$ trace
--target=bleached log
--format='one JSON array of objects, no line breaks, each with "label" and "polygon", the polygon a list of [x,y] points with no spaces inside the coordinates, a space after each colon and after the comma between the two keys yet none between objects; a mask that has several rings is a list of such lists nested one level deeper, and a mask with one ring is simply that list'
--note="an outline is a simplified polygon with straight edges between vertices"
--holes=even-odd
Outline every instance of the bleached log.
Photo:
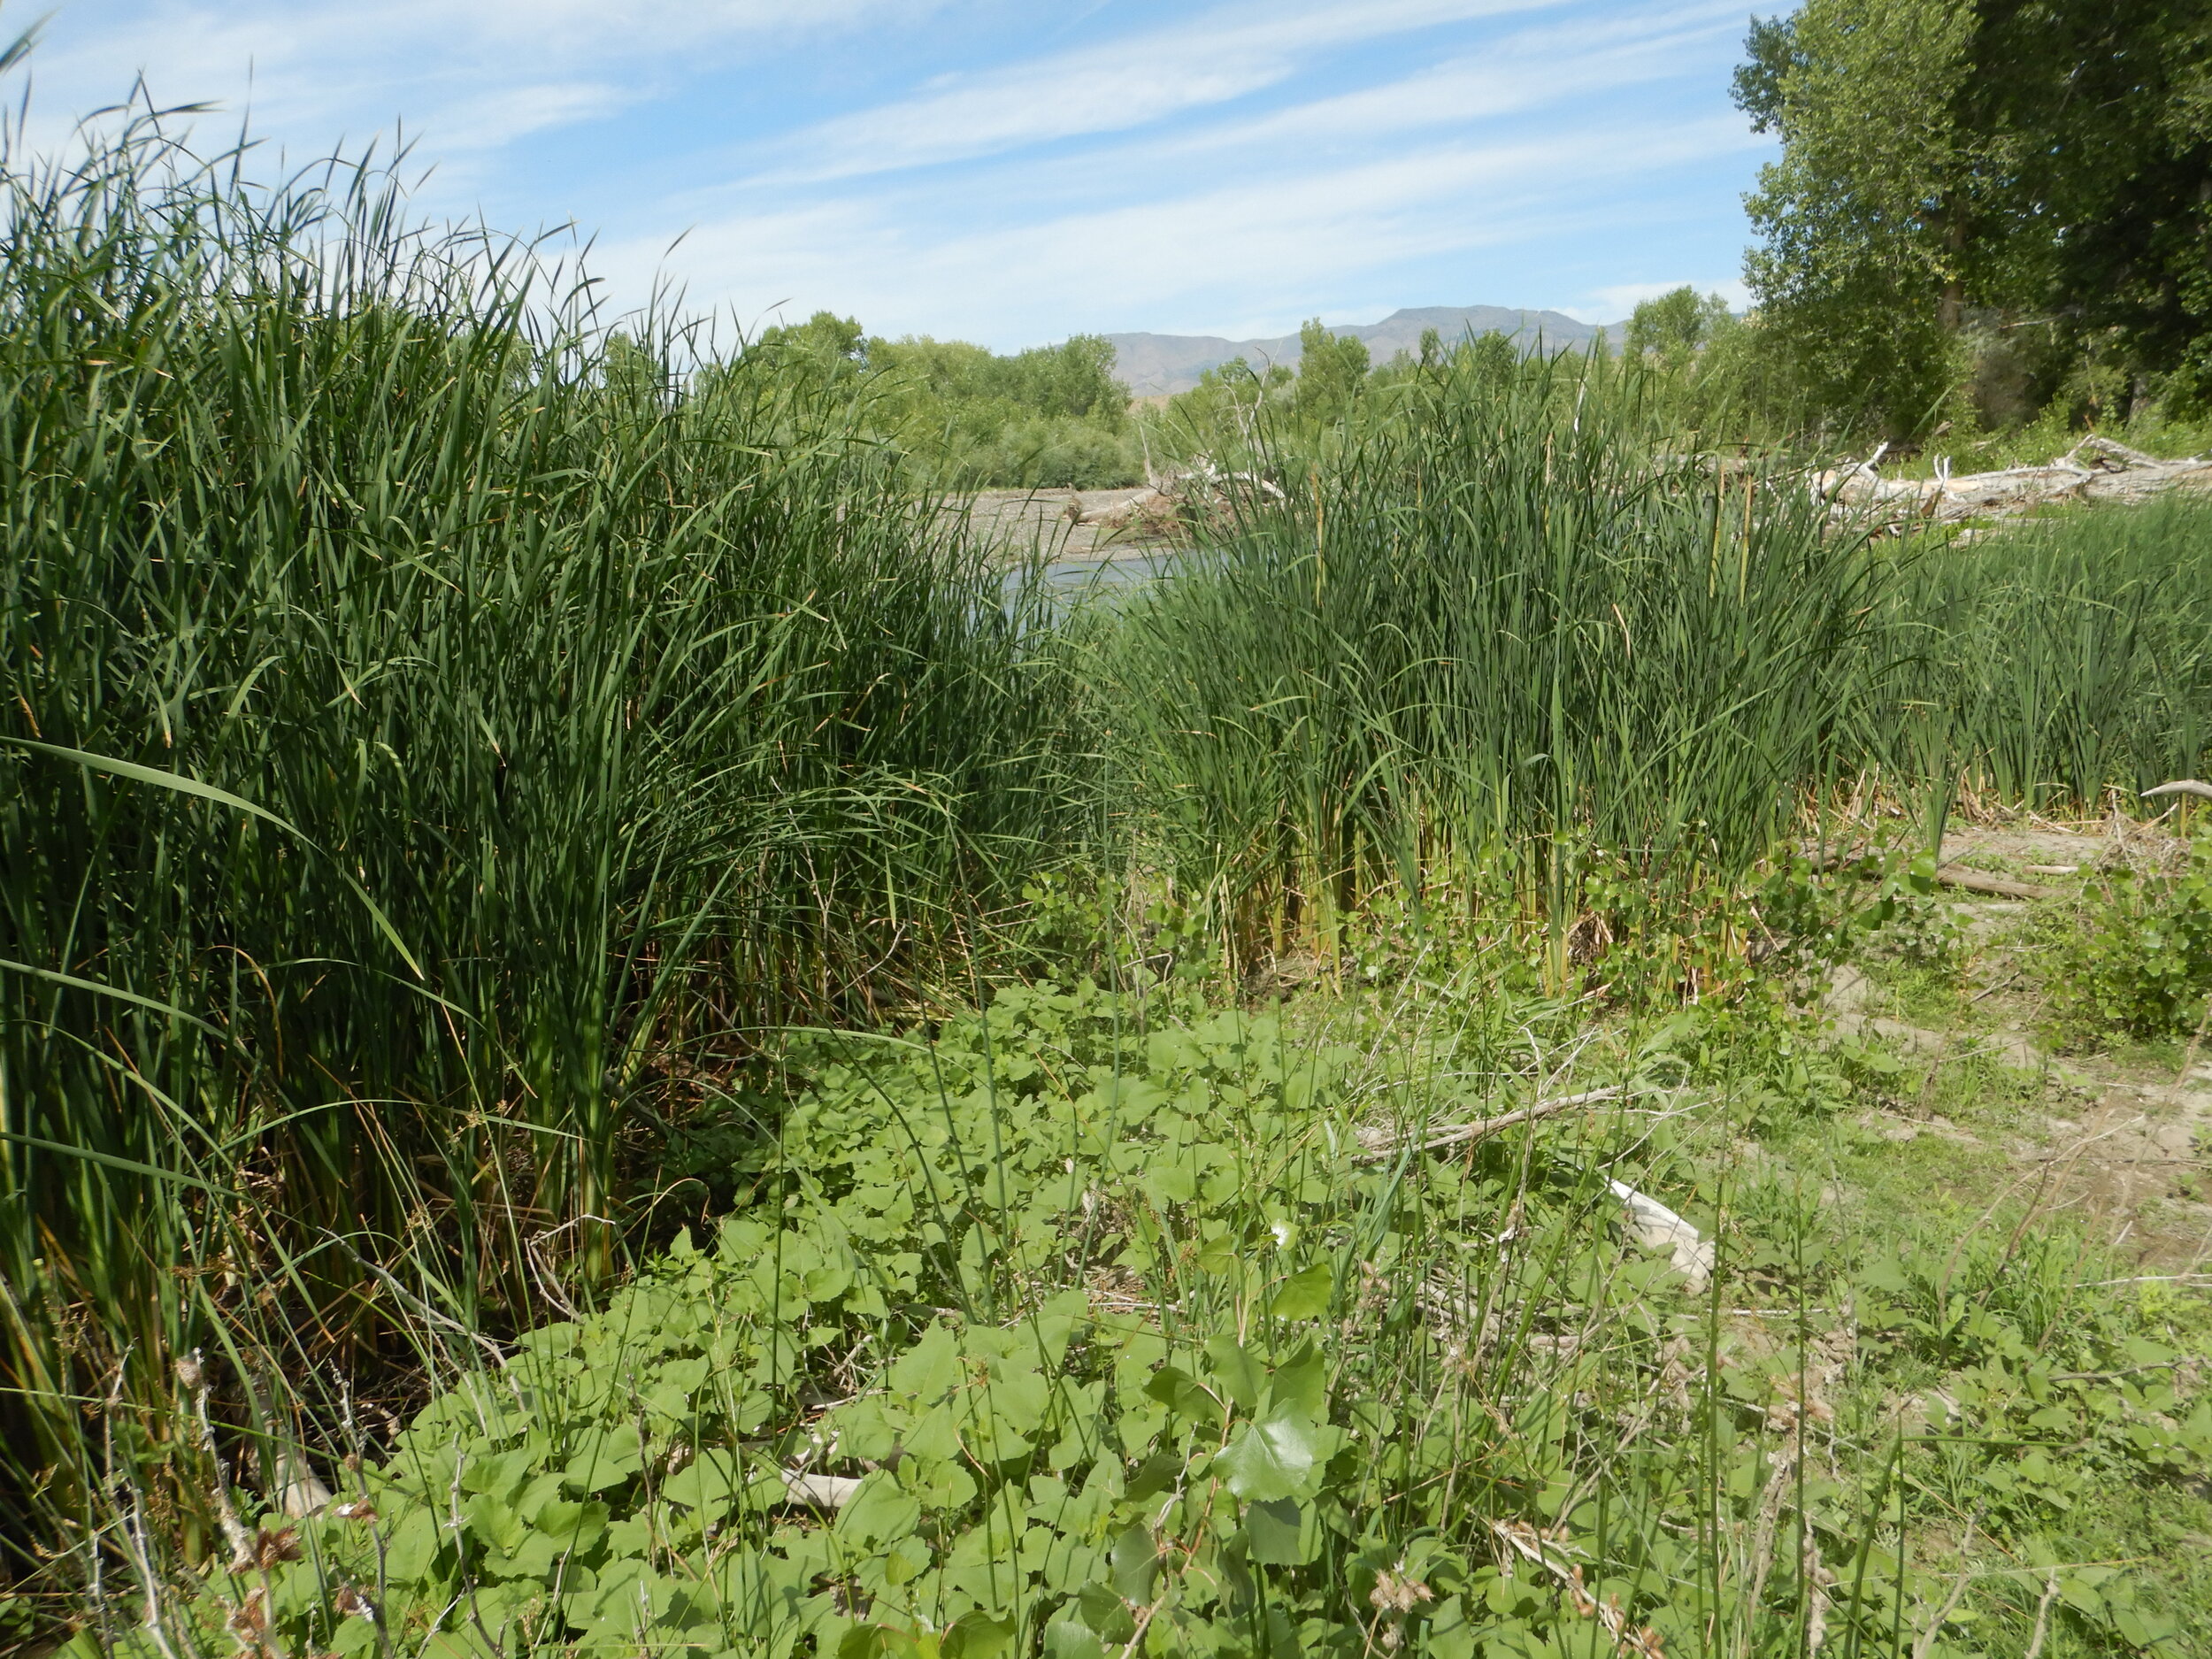
[{"label": "bleached log", "polygon": [[2085,453],[2112,461],[2119,467],[2157,467],[2170,465],[2143,451],[2127,446],[2101,434],[2091,434],[2078,442],[2063,459],[2064,463],[2078,465],[2076,457]]},{"label": "bleached log", "polygon": [[2153,798],[2176,795],[2185,795],[2202,799],[2212,800],[2212,785],[2191,778],[2167,783],[2142,792],[2144,798]]},{"label": "bleached log", "polygon": [[2015,881],[1990,875],[1957,864],[1943,864],[1935,872],[1935,879],[1939,884],[1992,895],[2032,901],[2054,897],[2053,889],[2039,885]]}]

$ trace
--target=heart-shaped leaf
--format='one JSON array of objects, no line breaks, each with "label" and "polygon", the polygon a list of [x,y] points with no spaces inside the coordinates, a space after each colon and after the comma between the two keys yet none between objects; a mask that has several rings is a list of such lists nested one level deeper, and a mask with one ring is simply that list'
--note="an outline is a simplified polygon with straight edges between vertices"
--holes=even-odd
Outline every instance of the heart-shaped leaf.
[{"label": "heart-shaped leaf", "polygon": [[1212,1395],[1177,1366],[1163,1366],[1146,1384],[1144,1393],[1166,1406],[1176,1415],[1198,1423],[1218,1424],[1222,1419],[1221,1407]]},{"label": "heart-shaped leaf", "polygon": [[1262,1362],[1225,1333],[1210,1338],[1204,1346],[1213,1378],[1222,1392],[1246,1411],[1256,1410],[1267,1379],[1267,1370]]},{"label": "heart-shaped leaf", "polygon": [[1233,1494],[1249,1502],[1269,1502],[1296,1495],[1317,1462],[1317,1436],[1313,1424],[1294,1408],[1279,1407],[1264,1418],[1245,1423],[1233,1440],[1215,1460]]},{"label": "heart-shaped leaf", "polygon": [[1048,1659],[1104,1659],[1103,1650],[1097,1635],[1085,1624],[1071,1619],[1057,1619],[1047,1625],[1045,1648]]},{"label": "heart-shaped leaf", "polygon": [[1285,1279],[1270,1304],[1270,1311],[1278,1318],[1297,1320],[1318,1317],[1327,1313],[1334,1282],[1332,1267],[1325,1263],[1317,1263]]},{"label": "heart-shaped leaf", "polygon": [[993,1659],[1010,1645],[1014,1633],[1012,1623],[974,1609],[956,1620],[945,1632],[938,1647],[942,1659]]},{"label": "heart-shaped leaf", "polygon": [[1114,1588],[1125,1600],[1133,1602],[1148,1602],[1152,1597],[1160,1562],[1153,1537],[1147,1527],[1134,1526],[1124,1532],[1116,1543],[1110,1556]]},{"label": "heart-shaped leaf", "polygon": [[1258,1563],[1290,1566],[1302,1564],[1301,1505],[1288,1497],[1251,1503],[1246,1511],[1245,1523],[1249,1543],[1249,1558]]}]

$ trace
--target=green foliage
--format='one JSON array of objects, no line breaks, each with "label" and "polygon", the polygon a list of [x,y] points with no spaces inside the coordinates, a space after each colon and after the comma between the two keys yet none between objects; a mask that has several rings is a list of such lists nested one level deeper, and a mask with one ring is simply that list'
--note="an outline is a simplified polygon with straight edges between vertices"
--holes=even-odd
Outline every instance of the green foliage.
[{"label": "green foliage", "polygon": [[1363,389],[1371,360],[1365,342],[1352,334],[1333,335],[1316,318],[1301,326],[1301,357],[1297,377],[1293,388],[1292,407],[1299,419],[1323,424],[1345,418]]},{"label": "green foliage", "polygon": [[264,192],[182,150],[148,119],[67,165],[0,157],[9,232],[0,265],[0,1048],[7,1140],[0,1148],[0,1258],[12,1294],[0,1345],[0,1421],[19,1461],[0,1490],[7,1526],[27,1524],[35,1486],[66,1512],[85,1456],[73,1396],[122,1386],[157,1425],[171,1405],[166,1356],[205,1341],[240,1308],[239,1269],[271,1274],[324,1358],[375,1342],[390,1319],[362,1264],[420,1250],[472,1320],[524,1294],[517,1217],[551,1227],[587,1283],[610,1270],[623,1136],[684,1095],[682,1055],[741,1052],[792,1017],[847,1018],[939,973],[971,925],[1085,833],[1067,782],[1074,703],[1037,588],[913,490],[837,397],[779,376],[728,376],[686,389],[668,365],[688,348],[648,324],[612,336],[511,249],[416,234],[386,180],[361,172]]},{"label": "green foliage", "polygon": [[[1356,1161],[1352,1102],[1405,1128],[1502,1105],[1485,1083],[1518,1037],[1465,1028],[1393,1077],[1342,1046],[1181,997],[1118,998],[1088,988],[1015,990],[924,1043],[818,1035],[800,1045],[815,1078],[777,1131],[740,1156],[748,1194],[703,1249],[687,1237],[594,1315],[528,1333],[500,1366],[457,1376],[380,1455],[346,1477],[348,1505],[284,1535],[268,1522],[259,1566],[209,1573],[197,1594],[162,1604],[170,1651],[221,1651],[244,1608],[287,1649],[508,1652],[678,1644],[714,1654],[1248,1652],[1580,1652],[1600,1630],[1601,1602],[1676,1650],[1717,1625],[1747,1655],[1794,1654],[1812,1609],[1836,1639],[1887,1653],[1892,1626],[1932,1628],[1960,1561],[1913,1536],[1965,1514],[2037,1564],[2024,1581],[1991,1562],[1961,1617],[1993,1626],[1985,1653],[2016,1651],[2024,1626],[2007,1592],[2057,1576],[2064,1638],[2132,1652],[2176,1625],[2139,1574],[2066,1551],[2082,1482],[2171,1486],[2212,1452],[2212,1413],[2174,1368],[2185,1350],[2144,1306],[2085,1291],[2078,1242],[1901,1237],[1862,1253],[1776,1175],[1732,1196],[1724,1305],[1751,1298],[1766,1316],[1747,1329],[1680,1295],[1673,1268],[1611,1238],[1594,1167],[1659,1188],[1671,1134],[1635,1117],[1571,1122],[1475,1155]],[[1741,1047],[1694,1017],[1672,1021],[1621,1079],[1681,1078],[1681,1055],[1709,1045],[1707,1082],[1723,1099],[1781,1080],[1773,1049]],[[791,1470],[858,1483],[833,1513],[793,1495]],[[1807,1303],[1849,1294],[1853,1321],[1808,1328]],[[152,1633],[118,1625],[102,1635],[118,1651],[154,1653]],[[1895,1389],[1919,1402],[1901,1442]]]},{"label": "green foliage", "polygon": [[1675,441],[1694,448],[1710,448],[1719,443],[1772,445],[1795,442],[1809,421],[1803,387],[1762,313],[1735,317],[1718,295],[1701,296],[1686,286],[1639,304],[1630,320],[1624,343],[1629,358],[1649,371],[1647,394],[1678,435]]},{"label": "green foliage", "polygon": [[1111,376],[1115,349],[1101,336],[1079,335],[1061,343],[1002,357],[970,343],[910,337],[895,341],[865,335],[858,321],[824,311],[803,324],[767,329],[733,368],[710,369],[709,378],[746,373],[795,377],[802,384],[834,386],[854,399],[864,420],[902,449],[927,481],[946,487],[1097,488],[1133,482],[1141,476],[1138,442],[1128,414],[1130,394]]},{"label": "green foliage", "polygon": [[1758,130],[1778,133],[1786,149],[1748,204],[1763,243],[1747,262],[1770,351],[1830,418],[1914,435],[1932,430],[1969,381],[1982,419],[2015,422],[2056,397],[2095,424],[2139,414],[2163,390],[2177,408],[2202,399],[2212,303],[2203,276],[2212,219],[2199,186],[2212,158],[2212,128],[2202,88],[2212,68],[2212,27],[2187,0],[2100,9],[1997,0],[1809,0],[1786,19],[1755,20],[1734,95]]},{"label": "green foliage", "polygon": [[[1877,1043],[1824,1052],[1789,1001],[1870,928],[1932,979],[1956,965],[1923,867],[1892,862],[1860,905],[1777,849],[1845,783],[2062,804],[2200,768],[2208,685],[2203,509],[2079,517],[1970,546],[1868,547],[1832,528],[1798,477],[1678,454],[1685,410],[1723,406],[1763,335],[1683,294],[1647,315],[1634,360],[1526,361],[1499,334],[1384,368],[1313,327],[1304,373],[1225,369],[1193,396],[1229,465],[1230,511],[1148,598],[1072,628],[915,485],[921,477],[1098,482],[1132,433],[1101,341],[1001,357],[955,342],[879,341],[828,312],[687,378],[704,343],[647,322],[611,333],[511,250],[414,238],[382,184],[255,192],[138,126],[73,172],[8,162],[11,236],[0,256],[0,1226],[9,1541],[92,1586],[79,1647],[198,1650],[478,1653],[581,1643],[818,1654],[1583,1652],[1612,1604],[1677,1650],[1802,1653],[1814,1621],[1850,1652],[1939,1624],[1962,1517],[2002,1525],[2082,1652],[2145,1647],[2169,1617],[2077,1523],[2083,1483],[2166,1502],[2207,1448],[2172,1306],[2085,1294],[2089,1256],[2027,1228],[1857,1240],[1746,1156],[1742,1136],[1835,1135],[1903,1071]],[[2208,982],[2209,877],[2114,890],[2070,968],[2096,1018],[2173,1028]],[[1316,975],[1392,1002],[1341,1045],[1199,999],[1310,946]],[[1614,1180],[1669,1196],[1723,1248],[1716,1300],[1685,1300],[1673,1261],[1622,1242]],[[359,1507],[229,1542],[225,1471],[266,1493],[302,1443]],[[1362,1141],[1531,1104],[1579,1067],[1621,1101],[1424,1155]],[[1005,989],[982,1015],[948,1012],[942,986],[1080,961],[1131,991]],[[617,1246],[681,1203],[714,1232],[620,1282]],[[438,1382],[404,1433],[369,1439],[353,1383]],[[1994,1655],[2027,1646],[2012,1563],[1974,1594]],[[1806,1379],[1824,1342],[1862,1371],[1820,1385],[1839,1427],[1813,1456]],[[921,1008],[941,1018],[926,1037],[788,1032]],[[833,1519],[792,1500],[797,1468],[862,1484]],[[204,1345],[219,1386],[205,1436],[180,1355]],[[552,1297],[582,1310],[472,1363]],[[1580,1033],[1582,990],[1608,997],[1621,1029]]]},{"label": "green foliage", "polygon": [[1730,319],[1726,303],[1717,294],[1699,296],[1694,288],[1686,286],[1637,304],[1626,328],[1625,347],[1630,355],[1654,361],[1657,365],[1678,372],[1686,369],[1701,352],[1710,348]]},{"label": "green foliage", "polygon": [[1240,454],[1250,448],[1263,422],[1282,419],[1294,391],[1294,372],[1286,364],[1270,364],[1263,373],[1240,357],[1202,372],[1195,387],[1169,398],[1163,435],[1172,449],[1189,454]]},{"label": "green foliage", "polygon": [[2174,874],[2114,872],[2088,902],[2077,926],[2055,927],[2044,985],[2053,1023],[2068,1040],[2086,1046],[2115,1032],[2144,1038],[2193,1035],[2205,1026],[2212,987],[2212,846],[2200,840],[2193,848],[2187,869]]},{"label": "green foliage", "polygon": [[1778,132],[1786,145],[1782,159],[1765,166],[1747,209],[1764,243],[1747,257],[1747,270],[1768,342],[1817,407],[1849,423],[1870,423],[1899,434],[1924,432],[1940,419],[1962,366],[1942,296],[1955,275],[1954,180],[1963,165],[1954,103],[1966,77],[1974,14],[1970,0],[1810,0],[1785,24],[1755,25],[1737,95],[1758,129]]}]

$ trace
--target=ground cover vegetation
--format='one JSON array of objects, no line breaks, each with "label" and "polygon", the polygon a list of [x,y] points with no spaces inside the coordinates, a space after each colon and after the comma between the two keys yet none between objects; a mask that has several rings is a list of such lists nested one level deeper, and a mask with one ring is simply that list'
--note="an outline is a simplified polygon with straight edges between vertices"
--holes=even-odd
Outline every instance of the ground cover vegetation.
[{"label": "ground cover vegetation", "polygon": [[[1343,350],[1309,388],[1216,376],[1218,509],[1194,515],[1166,579],[1112,605],[1066,606],[933,494],[877,407],[899,395],[834,318],[719,358],[697,334],[601,320],[530,248],[418,231],[377,173],[338,167],[268,189],[134,121],[61,165],[8,152],[0,298],[4,561],[0,834],[0,1411],[5,1411],[4,1639],[88,1654],[1287,1655],[2202,1654],[2212,1446],[2200,1208],[2179,1186],[2114,1212],[2085,1184],[2084,1067],[2162,1075],[2184,1181],[2212,961],[2204,861],[2177,841],[2010,910],[1945,900],[1955,823],[2100,813],[2202,764],[2212,514],[2201,502],[2059,516],[1970,541],[1872,534],[1807,488],[1808,453],[1686,447],[1671,349],[1724,320],[1693,304],[1655,314],[1636,355],[1525,360],[1504,341],[1457,342],[1374,373]],[[1025,359],[1008,396],[1088,419],[1105,364],[1086,353]],[[911,359],[985,385],[1002,369],[915,342]]]}]

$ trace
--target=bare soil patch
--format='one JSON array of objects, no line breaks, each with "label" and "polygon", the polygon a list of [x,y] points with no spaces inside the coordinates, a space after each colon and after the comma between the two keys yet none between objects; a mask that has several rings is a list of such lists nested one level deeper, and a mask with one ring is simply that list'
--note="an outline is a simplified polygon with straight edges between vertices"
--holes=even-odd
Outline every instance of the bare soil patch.
[{"label": "bare soil patch", "polygon": [[[1901,1147],[1924,1138],[1964,1150],[1974,1178],[1958,1184],[1958,1197],[2027,1205],[2027,1222],[2070,1217],[2147,1274],[2199,1274],[2212,1259],[2212,1043],[2115,1044],[2102,1051],[2057,1053],[2049,1042],[2033,947],[2017,937],[2030,905],[1970,895],[1947,902],[1970,952],[1958,986],[1948,1002],[1909,995],[1908,978],[1846,965],[1832,975],[1823,1004],[1833,1039],[1880,1043],[1907,1062],[1893,1102],[1862,1119],[1867,1132]],[[2162,826],[2117,823],[2092,829],[2048,825],[1964,827],[1945,837],[1944,861],[2024,876],[2066,893],[2105,870],[2159,865],[2181,856],[2183,842]]]}]

